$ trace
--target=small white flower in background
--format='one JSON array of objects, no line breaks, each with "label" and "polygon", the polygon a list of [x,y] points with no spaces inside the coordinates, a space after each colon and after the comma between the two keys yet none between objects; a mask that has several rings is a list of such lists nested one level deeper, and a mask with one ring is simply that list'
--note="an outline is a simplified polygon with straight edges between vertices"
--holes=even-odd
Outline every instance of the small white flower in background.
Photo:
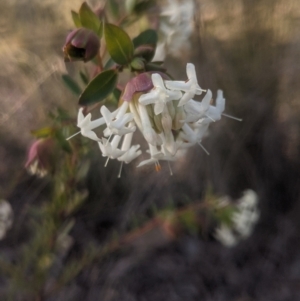
[{"label": "small white flower in background", "polygon": [[258,207],[258,197],[256,193],[252,190],[245,190],[243,198],[239,199],[236,207],[237,211],[232,215],[232,220],[233,224],[231,228],[223,223],[216,229],[215,234],[215,238],[221,242],[224,246],[230,247],[236,245],[240,241],[250,236],[258,220],[259,220],[260,214]]},{"label": "small white flower in background", "polygon": [[169,54],[175,57],[180,57],[183,51],[190,49],[190,42],[189,40],[192,34],[194,27],[193,21],[194,17],[195,8],[193,0],[168,0],[161,4],[160,3],[161,11],[159,18],[159,25],[158,30],[159,40],[153,61],[163,61],[168,53]]},{"label": "small white flower in background", "polygon": [[227,247],[231,247],[237,244],[238,242],[237,238],[232,231],[232,229],[227,226],[228,225],[222,224],[216,229],[214,237],[219,241],[225,246]]},{"label": "small white flower in background", "polygon": [[[212,93],[209,89],[201,101],[193,100],[194,95],[199,95],[206,90],[201,89],[198,83],[194,65],[188,62],[186,70],[187,74],[187,81],[171,81],[167,75],[162,73],[147,72],[139,74],[128,82],[120,99],[121,105],[114,111],[110,112],[107,107],[102,106],[100,110],[102,117],[92,121],[90,113],[84,116],[82,107],[78,113],[78,126],[81,130],[82,135],[97,141],[103,156],[107,158],[106,165],[110,159],[116,159],[123,163],[129,163],[141,155],[140,145],[131,145],[134,132],[138,128],[147,142],[150,158],[139,163],[138,167],[153,164],[156,170],[160,170],[159,161],[167,161],[172,175],[170,163],[176,160],[178,151],[198,144],[209,154],[201,144],[202,139],[206,136],[210,123],[215,122],[222,117],[225,106],[222,90],[218,90],[216,105],[212,105]],[[92,130],[102,125],[106,125],[101,139]],[[122,143],[121,148],[118,146]]]},{"label": "small white flower in background", "polygon": [[239,211],[233,215],[233,221],[235,226],[235,230],[238,232],[241,237],[245,238],[249,236],[252,232],[254,226],[257,222],[259,218],[260,214],[258,208],[257,209],[258,201],[257,196],[255,192],[251,190],[248,190],[244,192],[244,196],[239,200],[238,205],[237,207]]},{"label": "small white flower in background", "polygon": [[8,230],[12,227],[13,221],[13,211],[11,207],[10,203],[5,200],[0,200],[0,240],[2,240],[5,236]]}]

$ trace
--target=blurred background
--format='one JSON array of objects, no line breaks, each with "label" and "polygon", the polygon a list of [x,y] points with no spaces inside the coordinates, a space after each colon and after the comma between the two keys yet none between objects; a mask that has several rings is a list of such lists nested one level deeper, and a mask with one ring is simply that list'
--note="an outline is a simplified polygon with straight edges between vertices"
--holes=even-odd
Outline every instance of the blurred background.
[{"label": "blurred background", "polygon": [[[6,274],[0,277],[0,300],[112,300],[171,301],[175,300],[250,301],[271,301],[300,300],[300,205],[299,201],[300,183],[300,101],[300,3],[296,0],[191,0],[194,14],[190,19],[194,30],[182,43],[183,47],[176,52],[171,44],[165,65],[173,76],[184,81],[186,62],[195,63],[200,86],[215,91],[222,88],[226,102],[226,113],[244,119],[240,122],[225,118],[211,126],[209,136],[202,142],[211,155],[206,155],[201,148],[194,147],[174,165],[174,175],[170,176],[166,166],[157,174],[152,168],[136,169],[134,162],[124,170],[121,180],[117,178],[118,163],[113,162],[105,169],[103,159],[95,146],[85,184],[88,194],[87,200],[75,214],[70,235],[72,242],[65,253],[50,271],[43,292],[28,294],[17,285],[12,288]],[[59,105],[75,117],[78,109],[77,98],[65,87],[60,75],[66,71],[62,50],[66,35],[73,27],[70,11],[79,9],[82,1],[52,0],[1,0],[0,5],[0,89],[2,108],[0,114],[0,199],[5,199],[11,204],[14,214],[13,227],[0,242],[0,253],[3,260],[14,263],[26,245],[31,233],[27,223],[33,209],[49,199],[51,185],[48,180],[29,175],[24,168],[28,148],[34,139],[30,131],[47,126],[49,112]],[[257,193],[260,217],[250,236],[231,247],[225,246],[215,238],[215,227],[203,216],[200,230],[178,229],[166,218],[162,228],[155,225],[156,212],[169,208],[173,213],[183,208],[203,203],[208,190],[216,197],[228,196],[233,201],[239,199],[248,188]],[[73,278],[49,294],[47,289],[70,257],[75,258],[91,243],[100,247],[116,233],[121,235],[137,228],[134,236],[128,238],[129,246],[110,253],[88,264]],[[30,282],[30,271],[26,270],[23,280]],[[90,0],[90,5],[96,8],[99,2]],[[143,228],[146,223],[152,231]]]}]

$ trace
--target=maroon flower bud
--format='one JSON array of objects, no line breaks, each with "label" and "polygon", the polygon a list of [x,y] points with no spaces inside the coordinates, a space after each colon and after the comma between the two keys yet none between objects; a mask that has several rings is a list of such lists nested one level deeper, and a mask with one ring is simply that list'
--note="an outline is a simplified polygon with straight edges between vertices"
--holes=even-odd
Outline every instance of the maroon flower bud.
[{"label": "maroon flower bud", "polygon": [[[132,99],[134,94],[138,92],[142,92],[145,93],[150,91],[153,87],[151,76],[154,72],[151,71],[152,72],[147,72],[141,73],[135,77],[130,80],[126,85],[122,96],[122,100],[130,102]],[[155,72],[161,75],[163,79],[169,79],[168,75],[165,74],[160,72]]]},{"label": "maroon flower bud", "polygon": [[28,153],[27,160],[25,164],[25,168],[27,169],[30,174],[34,174],[40,177],[44,177],[45,175],[53,170],[56,147],[55,142],[52,138],[47,138],[45,139],[40,139],[34,142],[31,146]]},{"label": "maroon flower bud", "polygon": [[100,41],[98,36],[91,30],[84,28],[77,28],[68,34],[63,50],[66,62],[75,61],[82,61],[86,62],[94,58],[97,54],[99,50],[100,46]]},{"label": "maroon flower bud", "polygon": [[134,55],[138,57],[141,57],[148,61],[151,61],[154,56],[155,52],[155,46],[151,45],[140,45],[142,46],[138,46],[134,51]]},{"label": "maroon flower bud", "polygon": [[150,72],[146,72],[140,74],[133,78],[127,83],[123,93],[122,98],[125,101],[131,101],[133,97],[133,94],[137,92],[146,92],[150,91],[153,87],[153,84],[151,78],[151,74]]}]

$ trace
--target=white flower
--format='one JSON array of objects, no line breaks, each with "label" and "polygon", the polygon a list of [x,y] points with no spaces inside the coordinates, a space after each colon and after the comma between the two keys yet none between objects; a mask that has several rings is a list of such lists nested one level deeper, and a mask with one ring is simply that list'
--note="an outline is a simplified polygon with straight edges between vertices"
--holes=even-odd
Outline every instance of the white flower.
[{"label": "white flower", "polygon": [[145,106],[141,104],[138,105],[138,106],[141,123],[142,128],[141,129],[142,132],[144,137],[148,143],[154,146],[163,144],[162,143],[162,140],[160,136],[155,132],[151,124],[149,116],[147,110]]},{"label": "white flower", "polygon": [[164,61],[166,54],[170,54],[176,57],[180,57],[183,51],[190,48],[190,44],[189,39],[193,31],[193,27],[194,4],[192,0],[186,0],[181,2],[176,0],[168,0],[161,8],[159,23],[158,33],[159,39],[155,54],[153,61]]},{"label": "white flower", "polygon": [[158,151],[157,147],[150,144],[149,143],[149,147],[150,159],[145,160],[139,163],[140,164],[136,167],[142,167],[140,166],[155,164],[157,172],[158,170],[159,172],[160,168],[159,160],[171,161],[175,161],[175,157],[171,155],[167,155],[160,151]]},{"label": "white flower", "polygon": [[214,237],[221,242],[224,246],[231,247],[237,244],[238,240],[236,236],[235,236],[230,228],[224,224],[221,224],[220,227],[217,228],[215,232]]},{"label": "white flower", "polygon": [[121,139],[121,137],[116,135],[112,140],[111,144],[107,139],[103,138],[98,143],[99,146],[103,156],[105,157],[109,157],[111,159],[115,159],[123,155],[126,152],[117,148],[119,143]]},{"label": "white flower", "polygon": [[185,92],[180,101],[178,105],[179,106],[181,106],[185,104],[197,94],[198,95],[203,94],[201,93],[206,91],[202,89],[201,89],[198,83],[194,64],[190,63],[188,63],[186,69],[188,79],[186,82],[182,81],[165,81],[166,87],[169,88],[167,89],[184,91]]},{"label": "white flower", "polygon": [[208,89],[206,94],[202,101],[200,102],[191,99],[185,104],[184,109],[186,113],[186,117],[185,122],[194,122],[206,116],[206,114],[210,106],[210,102],[212,98],[212,94],[211,90]]},{"label": "white flower", "polygon": [[[203,149],[201,142],[203,138],[207,132],[209,124],[198,125],[192,129],[190,125],[186,123],[185,123],[182,128],[182,132],[180,132],[178,139],[178,140],[183,142],[180,148],[188,148],[198,143]],[[207,154],[208,152],[204,149]]]},{"label": "white flower", "polygon": [[221,118],[221,116],[225,108],[225,100],[223,97],[223,92],[222,90],[218,90],[217,93],[216,106],[209,106],[208,110],[207,111],[206,116],[214,121],[220,120]]},{"label": "white flower", "polygon": [[182,95],[180,91],[174,91],[166,89],[162,78],[161,75],[156,73],[157,74],[152,74],[152,80],[154,87],[149,93],[144,94],[140,96],[139,100],[140,104],[145,105],[154,104],[154,111],[155,115],[157,115],[163,112],[163,110],[166,105],[166,103],[171,101],[180,99],[181,95]]},{"label": "white flower", "polygon": [[127,164],[138,157],[142,152],[140,149],[139,151],[140,145],[135,145],[131,146],[132,136],[133,138],[133,133],[129,133],[124,136],[124,137],[121,149],[123,151],[125,151],[125,153],[121,156],[117,158],[118,160],[126,163]]},{"label": "white flower", "polygon": [[250,236],[252,232],[254,227],[258,220],[260,215],[259,211],[257,207],[258,199],[257,195],[254,191],[250,190],[246,190],[243,197],[239,200],[236,207],[237,211],[233,213],[231,220],[232,220],[233,224],[231,228],[223,223],[217,228],[215,234],[215,238],[219,240],[223,244],[229,247],[234,245],[240,241],[240,240],[245,239]]},{"label": "white flower", "polygon": [[233,219],[235,226],[236,231],[243,237],[248,237],[252,232],[254,226],[258,220],[260,215],[257,205],[258,199],[256,193],[252,190],[248,190],[244,192],[244,196],[240,199],[238,203],[238,209],[240,210],[233,215]]},{"label": "white flower", "polygon": [[119,135],[121,136],[128,133],[133,132],[137,129],[135,126],[126,127],[125,125],[131,121],[133,120],[133,114],[131,113],[126,113],[127,109],[128,109],[129,105],[127,101],[124,101],[123,103],[118,109],[111,113],[107,108],[106,106],[102,106],[100,111],[105,120],[107,127],[104,132],[104,136]]},{"label": "white flower", "polygon": [[103,117],[95,120],[93,121],[91,121],[91,113],[90,113],[85,116],[84,116],[83,112],[83,108],[80,108],[78,114],[77,121],[77,125],[80,129],[82,131],[80,131],[82,135],[96,141],[99,141],[100,139],[92,130],[106,123]]},{"label": "white flower", "polygon": [[142,154],[142,151],[140,149],[139,151],[140,145],[132,145],[129,150],[126,151],[126,153],[119,157],[118,160],[121,161],[125,162],[127,164],[134,160],[135,159]]}]

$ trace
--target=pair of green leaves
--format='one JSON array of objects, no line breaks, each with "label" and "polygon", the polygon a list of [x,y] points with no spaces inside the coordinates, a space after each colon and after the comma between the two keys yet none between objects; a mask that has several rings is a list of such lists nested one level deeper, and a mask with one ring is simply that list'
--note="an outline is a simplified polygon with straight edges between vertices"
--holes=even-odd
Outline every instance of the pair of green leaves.
[{"label": "pair of green leaves", "polygon": [[86,2],[84,2],[81,6],[78,13],[74,12],[76,11],[71,11],[72,17],[74,23],[77,28],[83,27],[92,30],[100,37],[102,36],[102,23]]}]

